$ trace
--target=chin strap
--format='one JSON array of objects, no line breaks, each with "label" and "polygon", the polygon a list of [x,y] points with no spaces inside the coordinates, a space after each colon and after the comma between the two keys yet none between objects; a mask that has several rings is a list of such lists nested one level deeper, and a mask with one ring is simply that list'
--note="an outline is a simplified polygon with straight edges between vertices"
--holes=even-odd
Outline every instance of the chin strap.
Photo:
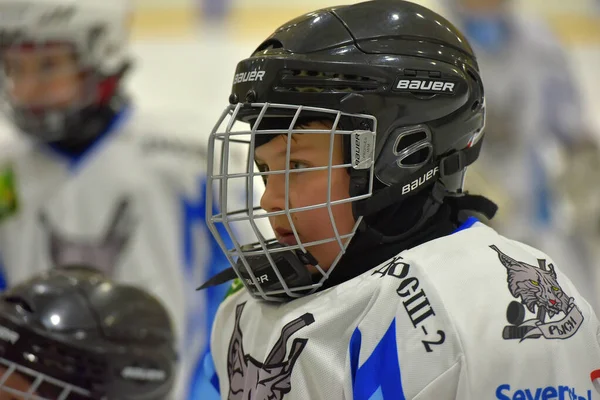
[{"label": "chin strap", "polygon": [[230,281],[235,279],[238,277],[234,269],[231,267],[224,270],[213,276],[207,281],[195,290],[202,290],[211,287],[223,284]]},{"label": "chin strap", "polygon": [[[272,243],[267,245],[267,251],[277,249],[282,251],[270,253],[273,264],[265,254],[242,255],[250,268],[250,272],[241,259],[236,262],[236,267],[225,270],[214,276],[196,290],[200,290],[225,283],[238,277],[235,270],[239,271],[239,276],[244,282],[250,292],[259,293],[251,275],[259,282],[262,289],[266,292],[284,290],[283,286],[275,271],[275,267],[285,282],[292,287],[310,286],[314,283],[307,267],[309,265],[318,265],[316,259],[309,253],[304,253],[299,250],[283,250],[287,247],[279,243]],[[262,251],[262,247],[258,243],[247,249],[251,253],[256,253]]]}]

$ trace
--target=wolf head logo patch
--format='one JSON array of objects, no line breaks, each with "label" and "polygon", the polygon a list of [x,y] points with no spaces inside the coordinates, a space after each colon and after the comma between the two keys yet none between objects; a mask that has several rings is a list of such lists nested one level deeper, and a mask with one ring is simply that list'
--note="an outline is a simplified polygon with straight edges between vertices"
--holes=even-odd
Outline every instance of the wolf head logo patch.
[{"label": "wolf head logo patch", "polygon": [[132,202],[127,198],[122,198],[116,206],[111,219],[104,234],[96,238],[90,238],[72,237],[61,234],[44,212],[40,213],[39,219],[42,226],[48,235],[51,260],[54,266],[83,265],[89,266],[99,269],[109,276],[113,275],[119,260],[131,239],[136,223],[132,209]]},{"label": "wolf head logo patch", "polygon": [[307,344],[308,339],[297,338],[293,340],[290,353],[286,361],[286,345],[292,335],[314,322],[313,314],[307,313],[290,322],[283,327],[279,338],[263,363],[244,353],[243,344],[243,336],[240,326],[240,320],[246,302],[236,306],[236,317],[234,330],[229,345],[227,367],[230,388],[227,400],[241,400],[245,399],[262,400],[281,400],[291,389],[291,375],[295,364]]},{"label": "wolf head logo patch", "polygon": [[[546,265],[546,260],[542,259],[538,260],[538,266],[531,265],[514,259],[504,253],[495,245],[489,247],[497,253],[500,261],[507,271],[508,276],[507,281],[510,292],[518,301],[511,302],[507,309],[507,319],[510,325],[504,327],[503,334],[503,339],[537,339],[543,337],[547,339],[567,339],[576,333],[583,321],[583,316],[575,304],[573,298],[568,296],[559,284],[553,264]],[[536,316],[525,321],[527,311]]]}]

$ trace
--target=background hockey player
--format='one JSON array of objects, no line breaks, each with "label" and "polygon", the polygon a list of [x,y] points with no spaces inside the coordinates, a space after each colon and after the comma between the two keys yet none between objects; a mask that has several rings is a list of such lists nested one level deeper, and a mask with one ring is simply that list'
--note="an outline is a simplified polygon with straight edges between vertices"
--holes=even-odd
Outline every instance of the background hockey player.
[{"label": "background hockey player", "polygon": [[[211,343],[214,372],[207,358],[207,378],[223,399],[509,399],[543,397],[590,399],[595,392],[593,380],[600,364],[599,321],[577,289],[548,254],[502,236],[473,217],[472,211],[492,216],[496,207],[487,199],[462,192],[466,168],[477,159],[482,142],[485,113],[484,88],[474,53],[465,37],[447,20],[423,7],[399,0],[380,0],[315,11],[286,23],[256,49],[252,56],[238,64],[229,105],[211,136],[210,147],[224,156],[209,161],[210,175],[220,185],[220,210],[209,221],[219,242],[225,242],[217,228],[269,219],[275,236],[256,230],[256,244],[234,242],[234,249],[224,249],[234,268],[212,278],[204,287],[238,276],[238,280],[217,313]],[[228,187],[237,180],[246,180],[249,196],[246,213],[234,212],[229,205]],[[229,152],[237,146],[248,147],[247,172],[229,168]],[[261,179],[267,184],[257,210],[252,194]]]},{"label": "background hockey player", "polygon": [[[517,11],[513,0],[446,0],[445,2],[453,12],[452,17],[463,30],[475,49],[486,87],[487,116],[486,131],[486,144],[483,148],[481,160],[470,173],[467,189],[492,191],[500,204],[500,210],[494,225],[498,230],[546,251],[552,250],[553,257],[564,266],[583,293],[595,306],[600,305],[597,290],[593,285],[596,268],[600,266],[584,243],[590,236],[597,240],[600,229],[598,207],[592,209],[582,205],[587,201],[600,202],[597,191],[590,182],[600,178],[597,167],[600,151],[587,125],[581,102],[581,97],[564,48],[541,16]],[[582,174],[585,169],[594,171]]]},{"label": "background hockey player", "polygon": [[[180,338],[180,346],[186,349],[182,363],[190,374],[199,354],[207,344],[207,330],[212,312],[205,300],[223,298],[218,289],[208,294],[197,294],[191,284],[226,262],[204,224],[205,206],[205,142],[194,142],[166,115],[148,115],[135,111],[123,88],[123,81],[131,65],[127,43],[131,14],[128,2],[123,0],[83,1],[38,0],[18,1],[0,0],[0,34],[4,107],[18,133],[0,149],[0,258],[3,265],[2,281],[11,286],[55,265],[80,264],[92,265],[117,280],[141,286],[160,298],[168,308]],[[182,390],[178,399],[186,398]]]},{"label": "background hockey player", "polygon": [[2,352],[0,359],[0,400],[22,400],[34,398],[38,400],[131,399],[159,400],[174,399],[170,394],[174,384],[177,361],[175,332],[166,309],[155,297],[137,287],[114,282],[93,269],[82,267],[57,268],[35,276],[17,285],[0,295],[0,332]]}]

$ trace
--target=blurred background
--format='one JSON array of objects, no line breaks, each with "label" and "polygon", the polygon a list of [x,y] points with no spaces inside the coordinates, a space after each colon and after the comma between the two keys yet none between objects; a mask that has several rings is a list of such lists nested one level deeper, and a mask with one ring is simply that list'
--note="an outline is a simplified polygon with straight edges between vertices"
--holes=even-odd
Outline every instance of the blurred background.
[{"label": "blurred background", "polygon": [[[600,250],[600,151],[600,76],[597,72],[600,64],[600,0],[415,0],[441,13],[465,31],[478,54],[486,88],[488,118],[486,143],[481,160],[469,173],[467,187],[473,192],[485,193],[500,204],[501,210],[494,225],[502,233],[547,251],[582,289],[583,293],[596,307],[600,307]],[[349,2],[341,0],[305,0],[299,1],[247,0],[136,0],[133,24],[133,48],[137,64],[129,83],[138,106],[169,119],[178,125],[172,128],[207,136],[226,104],[234,70],[238,61],[250,55],[254,48],[276,28],[293,17],[312,10]]]},{"label": "blurred background", "polygon": [[[257,45],[276,28],[291,18],[315,9],[353,2],[341,0],[305,0],[299,1],[255,0],[135,0],[135,13],[133,21],[134,52],[137,60],[136,73],[130,83],[140,105],[160,108],[165,107],[204,113],[212,120],[216,117],[212,110],[221,110],[226,102],[234,69],[238,61],[248,56]],[[600,60],[600,0],[506,0],[512,3],[517,13],[534,16],[547,22],[553,33],[566,52],[581,95],[588,124],[600,132],[600,98],[596,95],[600,84],[600,76],[597,71]],[[414,0],[441,13],[453,21],[454,4],[460,0]]]},{"label": "blurred background", "polygon": [[[600,309],[600,193],[600,76],[600,0],[413,0],[443,14],[465,32],[477,53],[486,89],[487,113],[486,141],[480,161],[470,168],[467,179],[467,190],[487,195],[499,204],[501,210],[492,225],[507,236],[530,244],[550,253],[556,262],[569,273],[591,303]],[[229,92],[237,62],[247,57],[277,27],[298,15],[320,8],[350,3],[354,0],[133,0],[132,45],[135,67],[127,82],[136,107],[166,121],[174,133],[207,137],[228,103]]]},{"label": "blurred background", "polygon": [[[347,4],[353,1],[335,0],[309,0],[295,1],[261,0],[135,0],[135,14],[133,22],[134,49],[138,62],[136,76],[131,82],[141,104],[151,106],[164,106],[198,110],[198,106],[216,106],[219,111],[227,100],[227,95],[236,63],[243,57],[247,57],[259,42],[284,22],[302,13],[338,4]],[[595,112],[600,104],[600,100],[596,94],[600,84],[600,75],[596,73],[600,60],[600,0],[512,0],[517,11],[545,20],[567,52],[583,98],[588,120],[600,131],[600,112]],[[453,12],[451,0],[415,0],[447,16]]]}]

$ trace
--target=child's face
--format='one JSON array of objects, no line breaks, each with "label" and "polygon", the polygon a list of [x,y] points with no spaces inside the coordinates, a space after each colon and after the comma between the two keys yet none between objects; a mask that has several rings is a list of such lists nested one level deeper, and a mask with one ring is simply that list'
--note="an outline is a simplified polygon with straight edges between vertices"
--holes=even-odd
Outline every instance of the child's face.
[{"label": "child's face", "polygon": [[[345,168],[332,169],[330,183],[328,170],[289,173],[289,208],[297,208],[326,203],[329,185],[331,188],[331,201],[347,199],[349,194],[350,177]],[[290,153],[290,170],[314,167],[325,167],[329,165],[330,145],[330,133],[325,134],[295,134],[292,138]],[[321,207],[313,210],[291,213],[293,223],[303,244],[336,237],[328,207]],[[286,170],[286,160],[287,136],[280,136],[255,149],[255,160],[262,171]],[[266,189],[261,199],[261,207],[268,212],[285,210],[285,175],[281,174],[267,175]],[[355,223],[350,202],[331,206],[331,214],[340,236],[351,233]],[[316,258],[323,269],[328,269],[341,251],[338,241],[334,241],[306,248]],[[297,245],[289,220],[286,215],[270,217],[270,223],[280,244]],[[341,135],[335,135],[332,166],[344,164],[343,145]],[[332,124],[320,122],[312,122],[299,129],[330,130]]]},{"label": "child's face", "polygon": [[80,99],[82,91],[82,83],[81,72],[75,56],[71,48],[67,45],[54,45],[56,46],[25,48],[18,47],[5,49],[1,55],[7,87],[6,91],[10,100],[15,105],[34,109],[48,107],[60,109],[66,108],[74,104],[76,100]]}]

